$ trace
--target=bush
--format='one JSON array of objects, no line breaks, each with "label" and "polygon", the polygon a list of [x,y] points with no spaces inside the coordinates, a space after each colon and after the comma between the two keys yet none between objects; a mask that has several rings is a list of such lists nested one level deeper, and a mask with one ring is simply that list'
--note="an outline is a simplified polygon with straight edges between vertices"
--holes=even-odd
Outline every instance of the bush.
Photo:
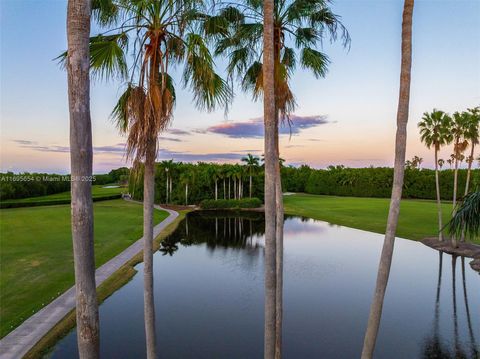
[{"label": "bush", "polygon": [[244,198],[246,199],[234,200],[226,200],[222,199],[218,200],[203,200],[200,204],[201,209],[230,209],[253,208],[257,208],[262,205],[262,201],[257,198]]}]

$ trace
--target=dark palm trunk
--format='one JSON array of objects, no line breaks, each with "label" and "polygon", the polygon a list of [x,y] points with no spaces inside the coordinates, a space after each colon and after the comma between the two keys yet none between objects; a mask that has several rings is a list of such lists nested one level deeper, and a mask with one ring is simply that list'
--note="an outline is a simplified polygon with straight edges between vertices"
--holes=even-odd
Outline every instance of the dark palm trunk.
[{"label": "dark palm trunk", "polygon": [[156,140],[151,138],[146,155],[145,162],[144,189],[144,226],[143,224],[144,240],[144,308],[145,326],[146,340],[147,358],[152,359],[156,358],[156,343],[155,318],[153,272],[153,221],[154,199],[154,182],[155,177],[154,172],[156,152]]},{"label": "dark palm trunk", "polygon": [[411,54],[412,42],[412,20],[414,0],[405,0],[404,4],[402,30],[402,53],[399,98],[397,116],[397,125],[395,153],[394,178],[385,238],[378,270],[376,286],[370,312],[362,353],[362,359],[367,359],[372,358],[374,350],[380,322],[384,298],[389,276],[393,253],[396,230],[398,221],[404,176],[404,169],[406,146],[406,139],[407,135],[406,130],[408,119],[410,91],[411,65],[412,53]]},{"label": "dark palm trunk", "polygon": [[443,241],[442,227],[443,229],[442,220],[442,211],[441,204],[440,187],[439,183],[438,162],[438,148],[435,148],[435,174],[436,190],[437,202],[438,214],[439,234],[439,241]]},{"label": "dark palm trunk", "polygon": [[472,164],[474,161],[474,154],[475,144],[473,140],[471,144],[471,149],[470,160],[468,164],[467,174],[465,190],[464,196],[466,196],[467,195],[469,191],[469,187],[471,174],[471,170]]},{"label": "dark palm trunk", "polygon": [[271,359],[275,357],[275,345],[276,337],[275,333],[276,321],[276,232],[276,187],[275,183],[276,177],[276,155],[275,104],[274,81],[274,26],[273,22],[274,18],[274,0],[265,0],[263,4],[264,10],[263,66],[264,106],[265,144],[264,152],[265,166],[265,286],[265,314],[264,359]]},{"label": "dark palm trunk", "polygon": [[71,167],[71,224],[73,244],[76,293],[76,305],[77,337],[79,357],[83,359],[99,358],[99,332],[98,309],[95,278],[94,244],[93,229],[93,208],[91,187],[92,165],[92,136],[90,112],[89,53],[89,43],[91,3],[85,0],[68,0],[67,19],[68,57],[67,59],[68,92],[70,119],[70,145]]}]

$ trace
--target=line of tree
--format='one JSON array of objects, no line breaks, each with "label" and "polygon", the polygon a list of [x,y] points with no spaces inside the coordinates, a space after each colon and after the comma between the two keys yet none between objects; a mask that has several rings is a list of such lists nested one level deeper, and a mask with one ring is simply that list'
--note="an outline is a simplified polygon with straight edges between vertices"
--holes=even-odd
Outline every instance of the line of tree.
[{"label": "line of tree", "polygon": [[[65,175],[43,173],[27,172],[20,173],[6,172],[0,174],[0,200],[17,199],[42,196],[69,191],[71,187],[71,174]],[[112,184],[127,185],[130,173],[130,169],[125,167],[111,170],[108,174],[94,174],[92,182],[95,185],[101,185]]]},{"label": "line of tree", "polygon": [[[480,107],[476,107],[462,112],[455,112],[452,116],[442,111],[434,109],[431,113],[426,112],[418,124],[420,131],[421,139],[429,149],[433,148],[434,152],[436,195],[438,211],[439,237],[439,241],[443,240],[442,232],[443,228],[442,219],[441,196],[443,181],[440,181],[439,170],[444,163],[444,160],[438,158],[438,154],[442,147],[448,145],[453,144],[453,152],[450,159],[448,160],[450,165],[454,164],[453,186],[452,203],[453,201],[452,214],[453,216],[457,203],[459,164],[465,159],[468,165],[464,189],[464,196],[468,195],[470,187],[471,170],[474,160],[475,146],[479,143],[480,133]],[[451,236],[452,246],[457,247],[456,236]],[[463,155],[469,146],[471,153],[467,156]]]},{"label": "line of tree", "polygon": [[[167,161],[156,163],[155,172],[155,203],[182,204],[183,205],[198,204],[203,200],[220,199],[238,199],[250,197],[264,199],[264,179],[265,169],[260,158],[250,154],[237,164],[200,163],[196,164]],[[324,195],[389,198],[393,179],[393,169],[385,167],[349,168],[342,166],[330,166],[326,169],[314,169],[306,165],[298,167],[281,165],[283,191]],[[417,168],[406,168],[403,189],[403,198],[422,199],[436,199],[435,170]],[[446,170],[438,171],[441,185],[442,200],[451,200],[453,196],[454,170]],[[132,172],[129,183],[129,191],[134,198],[139,200],[143,198],[143,173],[142,168],[137,172]],[[459,189],[464,187],[467,180],[468,170],[462,169],[457,171]],[[471,177],[474,187],[480,184],[480,169],[473,169]]]}]

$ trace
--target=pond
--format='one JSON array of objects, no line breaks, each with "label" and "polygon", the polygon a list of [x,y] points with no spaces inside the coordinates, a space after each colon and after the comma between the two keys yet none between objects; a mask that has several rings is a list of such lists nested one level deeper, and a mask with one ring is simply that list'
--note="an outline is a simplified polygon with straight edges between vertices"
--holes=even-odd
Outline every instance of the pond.
[{"label": "pond", "polygon": [[[263,354],[263,285],[264,221],[262,215],[254,212],[194,212],[189,214],[174,233],[164,241],[161,248],[154,256],[154,268],[157,338],[159,358],[261,358]],[[284,358],[359,358],[376,277],[383,236],[376,234],[298,217],[285,217],[283,352]],[[375,354],[375,358],[477,358],[480,339],[480,276],[469,267],[468,261],[437,252],[417,242],[397,239],[394,257]],[[100,307],[101,353],[102,358],[145,358],[145,341],[143,317],[143,267],[140,263],[132,280],[106,300]],[[52,349],[49,358],[77,358],[76,334],[73,330]]]}]

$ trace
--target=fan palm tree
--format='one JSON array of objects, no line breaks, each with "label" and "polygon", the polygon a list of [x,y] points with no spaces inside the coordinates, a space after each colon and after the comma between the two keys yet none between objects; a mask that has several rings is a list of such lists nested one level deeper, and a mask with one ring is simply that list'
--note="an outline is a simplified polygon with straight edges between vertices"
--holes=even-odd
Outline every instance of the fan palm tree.
[{"label": "fan palm tree", "polygon": [[418,125],[420,129],[421,141],[429,148],[434,147],[435,169],[435,177],[436,189],[439,231],[439,241],[443,241],[442,230],[443,227],[442,222],[442,217],[441,200],[438,167],[439,166],[438,153],[441,147],[451,142],[452,138],[450,127],[451,127],[451,119],[447,114],[441,111],[435,109],[430,113],[425,113]]},{"label": "fan palm tree", "polygon": [[373,355],[380,322],[384,298],[388,280],[393,254],[396,230],[398,221],[403,184],[404,180],[406,144],[406,129],[408,121],[410,90],[412,52],[412,18],[413,14],[414,0],[405,0],[404,4],[402,28],[400,86],[398,107],[397,114],[397,126],[395,150],[395,159],[393,185],[386,230],[377,277],[377,281],[368,321],[361,358],[364,359],[370,359]]},{"label": "fan palm tree", "polygon": [[254,172],[259,166],[259,158],[254,156],[250,154],[247,154],[247,157],[242,158],[241,161],[246,163],[247,169],[248,167],[249,177],[249,196],[251,199],[252,195],[252,191],[253,187],[252,179]]},{"label": "fan palm tree", "polygon": [[99,332],[98,309],[96,290],[93,227],[93,210],[91,181],[80,180],[84,178],[91,178],[93,153],[89,95],[90,91],[89,70],[89,44],[91,13],[91,2],[86,0],[69,0],[67,10],[67,34],[68,46],[66,62],[68,81],[68,92],[70,119],[70,145],[71,167],[71,221],[74,261],[76,292],[76,304],[77,338],[79,357],[83,359],[99,358]]},{"label": "fan palm tree", "polygon": [[471,173],[471,167],[473,162],[475,146],[479,143],[480,133],[479,126],[480,128],[480,107],[475,107],[477,108],[468,109],[468,119],[466,125],[464,136],[467,141],[469,141],[471,153],[467,161],[468,163],[467,176],[464,196],[468,195]]},{"label": "fan palm tree", "polygon": [[265,160],[264,162],[265,168],[265,257],[264,261],[265,281],[264,348],[264,359],[275,359],[276,349],[276,247],[276,226],[275,163],[279,161],[275,148],[276,126],[277,113],[275,103],[274,32],[274,10],[275,4],[274,0],[263,0],[263,42],[263,63],[261,71],[262,83],[264,87],[263,99],[264,105],[264,118],[265,136],[264,140]]},{"label": "fan palm tree", "polygon": [[[274,192],[276,212],[272,220],[283,226],[283,199],[281,193],[280,171],[277,165],[279,156],[278,149],[278,134],[279,120],[289,119],[289,114],[295,109],[295,99],[290,87],[289,81],[297,66],[297,57],[299,57],[301,66],[312,71],[316,78],[325,77],[329,61],[327,56],[317,49],[326,35],[332,40],[336,40],[339,33],[345,46],[349,45],[349,35],[337,16],[330,10],[325,0],[295,0],[275,1],[271,10],[270,5],[254,0],[244,0],[243,2],[223,7],[216,18],[218,26],[211,26],[211,35],[221,35],[216,47],[216,54],[227,55],[229,62],[227,68],[230,78],[239,77],[243,90],[252,93],[254,100],[258,100],[269,85],[266,80],[264,68],[267,59],[265,46],[273,46],[272,60],[273,64],[273,99],[275,123],[271,124],[265,118],[265,188],[273,186]],[[267,10],[272,11],[273,21],[271,30],[272,34],[271,44],[267,44]],[[283,241],[281,233],[273,230],[280,249]],[[267,164],[269,151],[276,151],[275,156],[270,158],[273,162],[270,168]],[[270,140],[268,132],[270,124],[275,136]],[[266,226],[272,225],[267,214]],[[269,207],[267,198],[264,206]],[[273,182],[268,183],[271,175]]]},{"label": "fan palm tree", "polygon": [[[156,358],[153,290],[153,234],[154,170],[158,136],[168,125],[173,117],[173,110],[176,98],[174,82],[170,74],[173,67],[184,64],[183,84],[193,92],[195,103],[199,108],[211,110],[217,105],[225,106],[231,99],[231,90],[225,81],[215,73],[213,59],[201,33],[202,25],[201,4],[193,0],[170,1],[164,0],[106,0],[98,2],[106,9],[99,18],[102,24],[108,24],[111,29],[90,39],[90,63],[93,73],[105,77],[120,75],[128,80],[127,85],[112,113],[120,131],[127,135],[126,154],[137,163],[144,162],[144,267],[145,325],[148,358]],[[129,54],[133,60],[133,64],[128,68],[126,59]],[[170,178],[169,188],[172,182]]]}]

